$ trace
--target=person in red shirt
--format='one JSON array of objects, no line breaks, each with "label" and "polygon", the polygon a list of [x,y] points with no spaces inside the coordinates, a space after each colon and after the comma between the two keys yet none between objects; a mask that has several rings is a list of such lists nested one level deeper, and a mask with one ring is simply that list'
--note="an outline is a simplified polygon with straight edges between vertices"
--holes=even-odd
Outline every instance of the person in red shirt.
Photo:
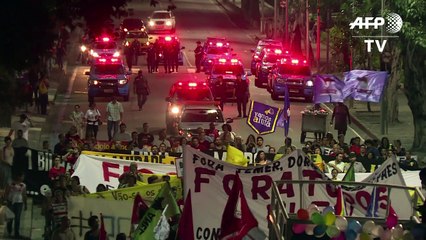
[{"label": "person in red shirt", "polygon": [[192,136],[191,143],[191,147],[192,147],[201,151],[205,151],[209,149],[205,148],[205,146],[200,144],[200,141],[198,137],[194,136],[193,138]]},{"label": "person in red shirt", "polygon": [[213,141],[217,138],[219,137],[219,133],[218,128],[217,130],[214,122],[211,122],[209,126],[209,130],[208,128],[205,132],[205,134],[213,139],[211,140]]},{"label": "person in red shirt", "polygon": [[54,180],[58,179],[60,175],[64,175],[66,171],[65,167],[61,166],[60,167],[61,161],[61,159],[59,155],[53,155],[53,166],[49,171],[48,175],[51,180]]}]

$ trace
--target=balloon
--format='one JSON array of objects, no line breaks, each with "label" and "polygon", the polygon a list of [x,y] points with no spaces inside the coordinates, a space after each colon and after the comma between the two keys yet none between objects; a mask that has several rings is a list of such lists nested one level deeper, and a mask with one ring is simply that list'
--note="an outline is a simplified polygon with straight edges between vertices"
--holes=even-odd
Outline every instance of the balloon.
[{"label": "balloon", "polygon": [[335,212],[328,212],[324,217],[324,221],[327,226],[330,226],[334,224],[336,219],[336,217],[334,213]]},{"label": "balloon", "polygon": [[307,209],[309,211],[313,209],[318,209],[318,206],[315,204],[310,204]]},{"label": "balloon", "polygon": [[309,218],[309,214],[307,210],[300,208],[302,209],[300,209],[297,211],[297,215],[298,219],[303,220],[308,220]]},{"label": "balloon", "polygon": [[348,224],[348,230],[352,230],[356,233],[360,233],[362,229],[362,227],[359,221],[352,219],[351,219]]},{"label": "balloon", "polygon": [[391,230],[392,234],[392,236],[394,239],[398,239],[402,238],[404,234],[404,230],[402,225],[400,224],[399,224]]},{"label": "balloon", "polygon": [[330,206],[329,206],[324,209],[322,214],[323,214],[324,217],[328,212],[330,212],[334,213],[335,211],[334,207]]},{"label": "balloon", "polygon": [[346,237],[344,232],[340,232],[340,235],[336,237],[332,238],[332,240],[346,240]]},{"label": "balloon", "polygon": [[314,228],[317,226],[314,224],[307,224],[305,229],[305,233],[310,236],[314,235]]},{"label": "balloon", "polygon": [[313,213],[311,217],[311,221],[315,224],[319,225],[324,223],[324,221],[323,217],[320,213],[316,212],[314,213]]},{"label": "balloon", "polygon": [[306,225],[304,224],[299,224],[295,223],[292,225],[292,229],[295,234],[300,234],[304,232],[305,230]]},{"label": "balloon", "polygon": [[390,240],[392,239],[392,235],[391,230],[387,229],[389,230],[384,231],[382,235],[380,237],[381,240]]},{"label": "balloon", "polygon": [[371,240],[371,238],[369,234],[364,232],[360,234],[360,238],[358,239],[363,240]]},{"label": "balloon", "polygon": [[347,233],[346,231],[346,239],[349,240],[355,240],[357,237],[358,233],[351,229],[348,229]]},{"label": "balloon", "polygon": [[346,231],[347,227],[348,227],[348,223],[346,218],[342,216],[336,216],[335,222],[335,226],[341,231]]},{"label": "balloon", "polygon": [[386,220],[386,225],[388,229],[390,229],[394,227],[398,224],[398,218],[396,214],[394,213],[390,214],[389,214]]},{"label": "balloon", "polygon": [[369,234],[371,233],[375,226],[375,225],[374,221],[370,220],[369,220],[365,222],[362,229],[363,232]]},{"label": "balloon", "polygon": [[314,229],[314,235],[319,238],[320,237],[324,236],[325,232],[326,234],[327,227],[324,225],[317,225]]},{"label": "balloon", "polygon": [[327,237],[328,235],[331,238],[336,237],[340,235],[340,231],[334,226],[328,226],[326,230]]},{"label": "balloon", "polygon": [[382,226],[380,225],[376,225],[371,232],[371,234],[375,237],[381,237],[379,236],[383,235],[384,230]]}]

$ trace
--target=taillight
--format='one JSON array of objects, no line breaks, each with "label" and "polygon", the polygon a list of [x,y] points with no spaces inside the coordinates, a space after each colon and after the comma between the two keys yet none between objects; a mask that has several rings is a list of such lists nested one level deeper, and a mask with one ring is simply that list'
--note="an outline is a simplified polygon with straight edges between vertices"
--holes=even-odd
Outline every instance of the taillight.
[{"label": "taillight", "polygon": [[197,83],[189,83],[188,86],[192,87],[196,87],[197,85]]},{"label": "taillight", "polygon": [[291,62],[293,64],[298,64],[299,62],[299,60],[297,59],[292,59]]},{"label": "taillight", "polygon": [[111,40],[107,37],[104,37],[102,38],[103,42],[109,42]]}]

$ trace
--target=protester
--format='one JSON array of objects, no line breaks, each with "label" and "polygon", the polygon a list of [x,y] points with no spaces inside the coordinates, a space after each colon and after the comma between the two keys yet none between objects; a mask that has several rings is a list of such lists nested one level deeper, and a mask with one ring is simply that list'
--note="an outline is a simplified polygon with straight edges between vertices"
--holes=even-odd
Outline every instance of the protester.
[{"label": "protester", "polygon": [[113,138],[114,141],[124,141],[128,142],[132,140],[130,133],[126,132],[126,129],[127,127],[125,123],[121,123],[119,127],[120,128],[119,132],[116,132]]},{"label": "protester", "polygon": [[86,187],[80,184],[80,180],[78,176],[75,176],[71,177],[70,195],[72,196],[76,196],[84,194],[88,194],[90,193]]},{"label": "protester", "polygon": [[142,141],[142,138],[146,137],[147,143],[148,145],[152,145],[153,141],[154,141],[154,137],[149,131],[149,126],[147,122],[143,123],[143,128],[142,132],[138,134],[139,148],[143,148],[143,145],[141,145]]},{"label": "protester", "polygon": [[228,124],[223,124],[222,127],[222,132],[219,136],[220,139],[222,143],[226,146],[232,143],[234,143],[235,135],[234,131],[233,133],[232,131],[232,127]]},{"label": "protester", "polygon": [[340,153],[336,155],[336,159],[332,161],[328,162],[327,167],[328,165],[329,172],[331,169],[335,169],[340,173],[342,173],[344,169],[345,165],[345,163],[343,161],[344,156],[343,153]]},{"label": "protester", "polygon": [[70,219],[66,216],[65,216],[61,218],[61,222],[59,227],[54,231],[52,235],[51,240],[76,240],[76,236],[72,229],[71,228]]},{"label": "protester", "polygon": [[357,156],[355,152],[351,152],[349,155],[349,161],[345,166],[343,170],[343,172],[347,172],[351,166],[352,164],[353,166],[355,174],[356,173],[365,173],[366,171],[362,163],[357,161]]},{"label": "protester", "polygon": [[195,61],[196,69],[196,73],[199,73],[201,70],[201,62],[203,55],[203,49],[200,41],[197,41],[197,46],[194,51],[195,55]]},{"label": "protester", "polygon": [[65,167],[61,166],[61,157],[58,155],[53,155],[52,157],[53,161],[53,165],[51,169],[49,171],[49,175],[48,173],[49,179],[54,180],[59,179],[60,174],[61,175],[64,175],[66,171]]},{"label": "protester", "polygon": [[46,75],[45,75],[41,77],[38,87],[39,93],[40,110],[42,115],[47,115],[48,97],[48,92],[49,84],[48,79]]},{"label": "protester", "polygon": [[335,124],[334,128],[338,131],[338,134],[341,134],[346,135],[347,127],[348,124],[351,124],[351,121],[348,107],[342,103],[340,102],[335,105],[330,123],[331,126],[333,123],[333,119],[335,119]]},{"label": "protester", "polygon": [[102,192],[108,191],[107,187],[103,184],[98,184],[96,188],[96,191],[97,193]]},{"label": "protester", "polygon": [[96,107],[96,103],[92,102],[89,104],[89,108],[86,112],[84,118],[86,121],[86,135],[85,139],[87,140],[92,138],[97,139],[97,137],[99,126],[101,122],[101,116],[100,112]]},{"label": "protester", "polygon": [[250,97],[249,89],[249,85],[246,79],[243,80],[241,77],[241,74],[237,74],[236,76],[235,89],[235,96],[237,100],[238,117],[242,117],[247,118],[247,114],[246,110],[247,106],[247,103]]},{"label": "protester", "polygon": [[139,109],[139,111],[141,111],[143,106],[145,103],[147,99],[147,97],[150,93],[150,91],[147,79],[146,78],[142,73],[142,70],[140,70],[139,69],[138,74],[135,78],[134,83],[134,92],[136,93],[137,97],[137,101]]},{"label": "protester", "polygon": [[15,238],[21,238],[20,234],[20,230],[21,216],[22,210],[27,210],[27,201],[26,184],[22,181],[24,181],[24,176],[23,172],[19,173],[15,173],[12,180],[11,184],[6,187],[4,195],[7,200],[7,204],[9,209],[13,212],[15,216],[14,219],[10,219],[7,224],[7,231],[9,236],[12,236],[12,227],[13,225],[14,235]]},{"label": "protester", "polygon": [[264,145],[264,141],[263,137],[259,136],[258,136],[256,140],[256,152],[263,151],[263,152],[267,152],[269,151],[269,147],[268,147]]},{"label": "protester", "polygon": [[12,169],[14,156],[15,154],[14,149],[12,146],[12,142],[10,137],[6,136],[4,139],[5,145],[2,150],[2,157],[0,160],[0,189],[5,189],[11,183],[12,179]]},{"label": "protester", "polygon": [[69,117],[71,119],[73,126],[75,126],[77,130],[78,135],[81,137],[85,136],[84,135],[84,114],[81,110],[80,107],[81,106],[77,104],[74,106],[74,110],[71,113]]},{"label": "protester", "polygon": [[17,136],[12,142],[12,146],[14,150],[14,158],[12,168],[12,174],[17,173],[25,172],[28,168],[28,161],[27,152],[29,147],[28,142],[24,137],[23,139],[23,133],[22,129],[17,131]]},{"label": "protester", "polygon": [[252,134],[250,134],[247,138],[245,143],[246,147],[246,151],[249,152],[255,153],[256,151],[256,139],[254,135]]},{"label": "protester", "polygon": [[158,134],[158,137],[154,140],[153,144],[154,144],[158,146],[162,143],[164,143],[168,149],[171,147],[170,142],[167,138],[166,129],[161,129]]},{"label": "protester", "polygon": [[263,151],[258,151],[256,157],[255,161],[256,165],[265,165],[269,163],[270,161],[267,159],[266,158],[265,152]]},{"label": "protester", "polygon": [[112,96],[112,100],[108,103],[106,108],[107,116],[107,125],[108,141],[112,140],[114,135],[118,132],[119,125],[121,122],[123,118],[124,109],[121,103],[116,100],[118,99],[114,96]]},{"label": "protester", "polygon": [[14,138],[17,138],[17,134],[18,130],[21,130],[23,133],[23,138],[27,140],[29,139],[28,136],[30,127],[33,127],[33,124],[30,118],[25,114],[21,114],[20,117],[19,121],[17,121],[13,123],[8,135],[10,137],[12,137],[12,134],[15,133]]},{"label": "protester", "polygon": [[207,136],[209,136],[214,142],[214,138],[215,139],[219,137],[219,132],[217,128],[216,130],[216,126],[214,122],[211,122],[209,125],[209,130],[208,128],[205,132]]},{"label": "protester", "polygon": [[96,216],[91,216],[88,220],[88,224],[90,228],[90,230],[86,232],[84,236],[84,240],[99,240],[100,231],[99,226],[99,218]]}]

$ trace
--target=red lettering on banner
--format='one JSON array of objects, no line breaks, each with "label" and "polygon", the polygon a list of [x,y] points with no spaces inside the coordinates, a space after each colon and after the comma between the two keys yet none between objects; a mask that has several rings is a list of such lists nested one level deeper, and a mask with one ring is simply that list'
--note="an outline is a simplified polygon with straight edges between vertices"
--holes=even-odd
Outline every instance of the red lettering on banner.
[{"label": "red lettering on banner", "polygon": [[358,191],[356,194],[356,200],[359,206],[366,210],[371,203],[371,194],[366,191]]},{"label": "red lettering on banner", "polygon": [[[322,179],[322,175],[315,170],[303,170],[302,173],[303,177],[309,177],[309,180]],[[310,196],[314,196],[315,184],[308,184],[308,195]]]},{"label": "red lettering on banner", "polygon": [[325,207],[323,208],[330,206],[330,203],[327,201],[312,201],[312,204],[314,204],[321,208],[321,207]]},{"label": "red lettering on banner", "polygon": [[[229,196],[232,191],[232,187],[234,183],[235,177],[235,175],[225,175],[223,178],[223,186],[225,193]],[[229,184],[232,180],[232,184],[230,187],[230,184]]]},{"label": "red lettering on banner", "polygon": [[378,206],[382,209],[387,209],[387,204],[385,203],[388,203],[388,196],[386,194],[381,196],[380,197],[380,193],[387,193],[387,189],[384,187],[378,187],[379,196],[379,200],[378,201],[383,203],[378,204],[380,205]]},{"label": "red lettering on banner", "polygon": [[123,172],[129,172],[130,168],[130,166],[127,166],[127,165],[123,167]]},{"label": "red lettering on banner", "polygon": [[195,192],[201,192],[201,183],[209,183],[209,179],[207,178],[202,178],[201,175],[204,174],[210,175],[214,176],[216,171],[200,167],[196,167],[198,168],[195,168],[195,177],[194,181],[195,187]]},{"label": "red lettering on banner", "polygon": [[117,169],[121,168],[120,167],[120,165],[118,164],[106,162],[102,162],[103,173],[104,177],[104,181],[109,182],[110,182],[110,177],[117,178],[119,178],[120,174],[113,172],[110,171],[110,168]]},{"label": "red lettering on banner", "polygon": [[329,184],[326,184],[326,191],[328,195],[332,198],[336,198],[337,196],[337,187],[333,185]]},{"label": "red lettering on banner", "polygon": [[[263,175],[261,176],[256,176],[252,177],[253,186],[251,191],[252,193],[252,199],[257,200],[259,194],[264,199],[270,199],[269,195],[266,193],[271,189],[272,183],[272,178],[268,175]],[[262,180],[264,183],[264,185],[263,186],[259,186],[259,184]]]},{"label": "red lettering on banner", "polygon": [[343,191],[344,199],[345,199],[346,207],[349,205],[349,211],[348,216],[352,216],[354,208],[355,200],[350,194],[345,192],[346,191]]},{"label": "red lettering on banner", "polygon": [[[287,194],[287,198],[292,197],[296,196],[295,195],[293,187],[293,184],[285,184],[286,186],[286,188],[283,188],[284,184],[281,184],[277,186],[280,193],[281,194]],[[292,172],[283,172],[281,179],[282,180],[292,180]]]}]

